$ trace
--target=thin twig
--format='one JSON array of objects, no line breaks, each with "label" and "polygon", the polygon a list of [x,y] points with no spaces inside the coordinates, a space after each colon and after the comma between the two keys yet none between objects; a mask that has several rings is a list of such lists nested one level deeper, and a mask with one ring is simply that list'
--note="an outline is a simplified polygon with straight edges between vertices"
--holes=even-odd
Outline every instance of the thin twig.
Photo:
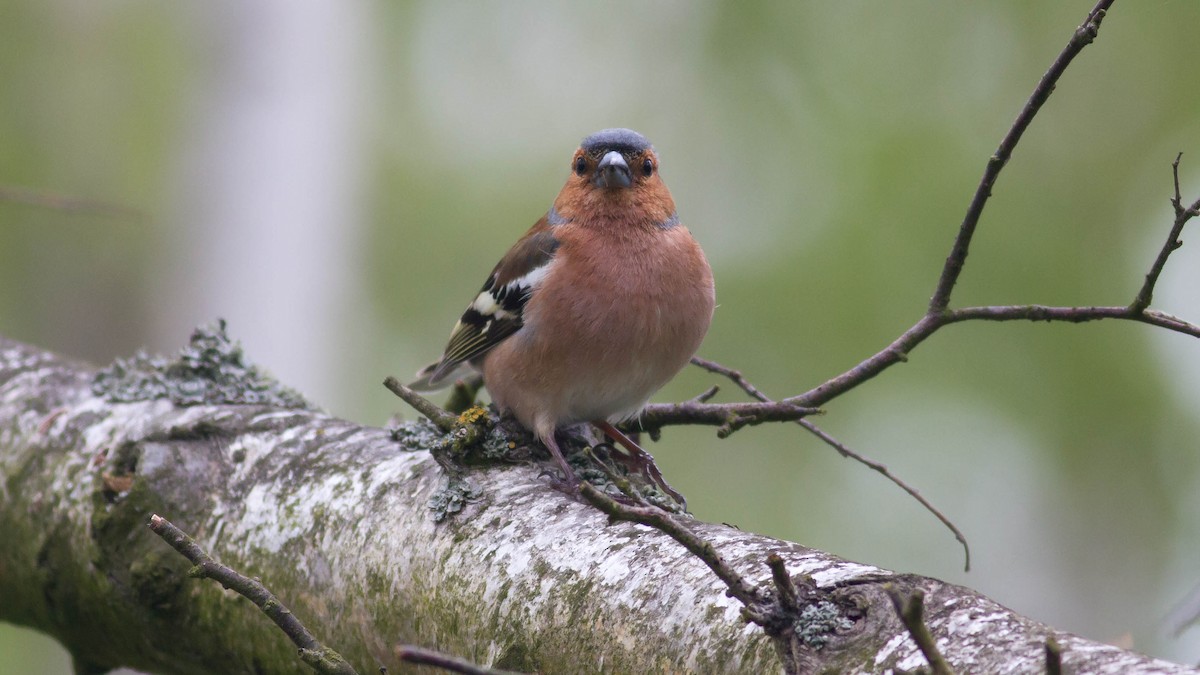
[{"label": "thin twig", "polygon": [[[941,328],[949,324],[972,320],[1006,321],[1017,320],[1070,322],[1077,323],[1109,319],[1128,320],[1151,325],[1194,337],[1200,338],[1200,326],[1161,311],[1139,309],[1135,304],[1130,306],[1097,306],[1055,307],[1038,305],[982,306],[946,310],[936,315],[927,314],[885,348],[847,371],[799,395],[785,399],[798,405],[820,406],[873,378],[892,365],[907,360],[908,353]],[[1200,201],[1187,210],[1190,219],[1200,207]]]},{"label": "thin twig", "polygon": [[514,671],[496,670],[481,667],[462,659],[431,650],[401,644],[394,649],[395,656],[405,662],[436,667],[447,671],[469,675],[517,675]]},{"label": "thin twig", "polygon": [[673,539],[702,561],[725,583],[731,596],[740,601],[748,609],[757,609],[760,602],[758,592],[748,581],[729,566],[711,544],[684,526],[671,514],[655,506],[629,506],[618,503],[585,481],[580,484],[580,492],[591,504],[614,520],[638,523],[657,529]]},{"label": "thin twig", "polygon": [[440,429],[445,432],[449,432],[454,429],[458,418],[453,414],[437,406],[410,388],[401,383],[394,377],[389,376],[383,381],[383,385],[420,413],[428,418]]},{"label": "thin twig", "polygon": [[1100,24],[1113,0],[1100,0],[1090,12],[1039,82],[1001,142],[995,154],[990,157],[942,270],[926,313],[921,319],[885,348],[847,371],[790,400],[802,405],[820,406],[871,379],[892,365],[906,360],[908,353],[946,323],[944,314],[966,259],[971,241],[984,208],[999,175],[1011,156],[1022,136],[1052,92],[1061,75],[1079,52],[1096,38]]},{"label": "thin twig", "polygon": [[805,405],[822,405],[873,378],[892,365],[907,360],[908,353],[943,325],[940,317],[927,314],[882,350],[843,373],[794,398],[798,402]]},{"label": "thin twig", "polygon": [[906,598],[902,596],[899,590],[894,584],[888,583],[883,586],[889,596],[898,615],[919,649],[927,660],[934,675],[955,675],[953,670],[937,648],[936,643],[924,620],[924,592],[920,589],[916,589]]},{"label": "thin twig", "polygon": [[1108,306],[1076,307],[1056,307],[1037,305],[1018,305],[1014,306],[982,306],[949,310],[945,316],[945,323],[955,323],[970,320],[1009,321],[1016,320],[1069,322],[1078,323],[1109,319],[1120,319],[1145,323],[1195,337],[1200,338],[1200,327],[1168,314],[1152,310],[1139,310],[1133,306],[1125,307]]},{"label": "thin twig", "polygon": [[938,314],[948,306],[953,289],[961,273],[974,232],[1000,172],[1008,162],[1022,136],[1053,91],[1058,81],[1075,56],[1096,38],[1102,20],[1114,0],[1100,0],[1076,30],[1067,44],[1043,76],[1003,139],[996,151],[989,159],[940,276],[929,306],[929,314]]},{"label": "thin twig", "polygon": [[807,420],[800,420],[800,424],[823,441],[834,448],[843,456],[854,460],[876,471],[899,487],[920,503],[925,509],[931,513],[950,530],[963,547],[965,556],[964,571],[969,573],[971,560],[969,544],[965,536],[956,526],[953,522],[923,496],[920,492],[892,474],[886,465],[870,459],[855,452]]},{"label": "thin twig", "polygon": [[[949,529],[964,548],[965,562],[965,571],[970,571],[970,549],[966,538],[953,522],[916,490],[891,472],[886,465],[870,459],[854,451],[806,419],[801,419],[796,422],[835,449],[844,457],[858,462],[881,474],[915,499]],[[769,397],[744,377],[741,372],[710,360],[693,357],[691,363],[710,372],[725,376],[750,396],[761,401],[771,401]]]},{"label": "thin twig", "polygon": [[752,398],[761,401],[766,402],[771,400],[744,377],[740,371],[729,368],[717,362],[693,356],[689,362],[694,365],[712,373],[721,375],[729,379]]},{"label": "thin twig", "polygon": [[1144,284],[1130,306],[1130,310],[1139,314],[1151,304],[1154,287],[1171,253],[1183,244],[1179,238],[1186,223],[1200,212],[1200,199],[1185,209],[1182,204],[1182,198],[1179,185],[1179,164],[1183,153],[1179,153],[1172,164],[1174,194],[1170,201],[1173,207],[1175,218],[1171,231],[1145,278]]},{"label": "thin twig", "polygon": [[671,404],[652,404],[645,406],[637,418],[630,423],[631,428],[647,431],[653,431],[669,425],[688,424],[718,426],[718,437],[725,438],[744,426],[751,426],[769,422],[797,421],[805,416],[822,413],[821,409],[797,405],[788,400],[753,403],[706,403],[692,400]]},{"label": "thin twig", "polygon": [[719,388],[717,385],[713,385],[709,389],[689,400],[698,403],[705,403],[713,398],[719,392]]},{"label": "thin twig", "polygon": [[214,560],[193,539],[167,520],[155,514],[151,516],[149,528],[193,564],[192,577],[213,579],[226,588],[233,590],[251,601],[279,627],[298,648],[301,659],[320,673],[331,675],[357,675],[357,671],[338,653],[322,644],[282,602],[262,584]]},{"label": "thin twig", "polygon": [[[169,521],[154,513],[149,522],[150,529],[195,565],[189,573],[193,577],[211,579],[247,598],[272,620],[298,648],[300,658],[320,674],[327,675],[357,675],[357,671],[336,651],[322,644],[282,602],[258,580],[247,577],[214,559],[189,536]],[[474,675],[507,675],[507,671],[496,671],[479,667],[454,657],[418,647],[400,645],[395,648],[396,654],[405,661],[440,667],[447,670]]]}]

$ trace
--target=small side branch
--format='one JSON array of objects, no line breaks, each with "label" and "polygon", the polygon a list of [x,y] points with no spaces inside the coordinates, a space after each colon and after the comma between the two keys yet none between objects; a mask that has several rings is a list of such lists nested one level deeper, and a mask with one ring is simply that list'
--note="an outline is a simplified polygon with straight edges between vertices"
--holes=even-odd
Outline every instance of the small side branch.
[{"label": "small side branch", "polygon": [[1109,319],[1131,320],[1152,325],[1195,337],[1200,338],[1200,327],[1166,313],[1151,310],[1139,309],[1134,306],[1124,307],[1113,306],[1057,307],[1038,305],[1015,305],[1011,306],[982,306],[948,310],[945,316],[945,323],[955,323],[970,320],[1003,321],[1025,320],[1032,321],[1052,321],[1078,323]]},{"label": "small side branch", "polygon": [[725,438],[743,427],[770,422],[798,421],[805,416],[822,413],[820,408],[798,405],[788,400],[751,403],[708,403],[697,400],[709,394],[706,392],[696,399],[673,404],[651,404],[646,406],[631,427],[652,432],[668,425],[688,424],[718,426],[718,437]]},{"label": "small side branch", "polygon": [[194,577],[211,579],[249,599],[280,628],[298,648],[301,659],[322,675],[357,675],[357,671],[337,652],[321,644],[293,613],[261,583],[215,561],[193,539],[167,520],[155,514],[151,516],[149,528],[195,565],[189,574]]},{"label": "small side branch", "polygon": [[[949,529],[963,546],[965,559],[965,571],[970,571],[970,548],[965,536],[955,524],[914,488],[892,473],[886,465],[870,459],[854,451],[806,419],[801,419],[796,422],[838,452],[844,457],[858,462],[879,473],[910,495]],[[769,397],[744,377],[740,371],[726,367],[714,361],[693,357],[691,363],[710,372],[725,376],[746,393],[752,397],[765,402],[772,401]]]},{"label": "small side branch", "polygon": [[949,305],[952,291],[961,273],[974,232],[997,179],[1013,153],[1022,136],[1053,91],[1059,79],[1076,56],[1096,38],[1102,21],[1114,0],[1100,0],[1089,13],[1042,78],[1004,137],[996,151],[989,159],[961,225],[930,302],[929,309],[931,314],[939,313]]},{"label": "small side branch", "polygon": [[1182,203],[1179,178],[1179,167],[1182,153],[1179,153],[1172,164],[1174,195],[1170,200],[1175,214],[1175,219],[1169,235],[1146,276],[1143,285],[1129,308],[1134,313],[1141,314],[1152,302],[1153,290],[1170,254],[1184,243],[1180,238],[1184,225],[1191,219],[1200,214],[1200,199],[1185,209]]},{"label": "small side branch", "polygon": [[465,660],[435,651],[407,645],[403,645],[395,647],[394,652],[397,657],[405,662],[439,668],[446,671],[468,675],[518,675],[512,671],[496,670],[483,668]]},{"label": "small side branch", "polygon": [[796,587],[787,571],[785,561],[776,553],[770,553],[767,558],[767,565],[771,571],[779,602],[782,608],[789,613],[798,613],[801,609],[799,596]]},{"label": "small side branch", "polygon": [[759,593],[748,581],[729,566],[711,544],[682,525],[675,517],[663,510],[653,506],[629,506],[618,503],[587,482],[580,484],[581,495],[598,509],[614,520],[638,523],[657,529],[673,539],[702,561],[725,583],[731,596],[743,603],[747,610],[755,610],[760,603]]},{"label": "small side branch", "polygon": [[807,420],[800,420],[800,424],[823,441],[838,451],[842,456],[858,462],[879,473],[906,492],[939,520],[945,527],[951,531],[964,550],[964,572],[970,572],[971,557],[969,544],[965,536],[954,523],[930,502],[917,490],[891,473],[887,466],[857,453],[836,439]]},{"label": "small side branch", "polygon": [[[286,606],[258,580],[247,577],[215,560],[189,536],[169,521],[154,513],[149,522],[150,529],[195,565],[189,573],[193,577],[211,579],[247,598],[274,622],[297,647],[301,660],[323,675],[358,675],[357,671],[336,651],[322,644]],[[433,666],[449,671],[471,675],[513,675],[504,671],[497,671],[479,667],[464,660],[434,651],[401,644],[394,649],[398,657],[408,662]]]},{"label": "small side branch", "polygon": [[434,423],[438,428],[447,433],[453,430],[458,418],[453,414],[444,410],[423,397],[412,389],[401,383],[394,377],[389,376],[384,381],[384,386]]},{"label": "small side branch", "polygon": [[906,598],[902,596],[900,591],[892,584],[886,584],[885,588],[899,617],[929,664],[931,672],[935,675],[954,675],[954,672],[940,652],[932,635],[924,621],[924,592],[918,588]]}]

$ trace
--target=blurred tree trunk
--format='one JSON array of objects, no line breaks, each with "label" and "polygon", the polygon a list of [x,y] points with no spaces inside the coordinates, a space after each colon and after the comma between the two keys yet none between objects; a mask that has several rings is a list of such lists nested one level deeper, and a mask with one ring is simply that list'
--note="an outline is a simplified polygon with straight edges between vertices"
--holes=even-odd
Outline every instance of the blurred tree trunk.
[{"label": "blurred tree trunk", "polygon": [[[324,642],[350,659],[362,673],[403,671],[392,650],[400,642],[431,647],[488,665],[537,672],[779,672],[786,656],[798,672],[880,672],[921,667],[925,662],[896,616],[882,584],[926,592],[926,621],[943,654],[960,673],[1041,672],[1047,637],[1061,644],[1067,672],[1192,673],[1199,671],[1086,640],[1026,619],[965,588],[845,561],[819,551],[719,525],[694,524],[734,568],[756,582],[768,584],[767,553],[779,552],[792,575],[810,575],[820,589],[811,621],[798,626],[790,650],[740,618],[740,606],[705,566],[664,535],[641,525],[609,524],[600,512],[547,487],[537,468],[524,465],[473,471],[466,476],[474,490],[446,491],[446,478],[427,451],[442,438],[426,423],[407,424],[394,434],[306,410],[253,405],[177,406],[164,399],[115,403],[93,394],[94,370],[0,337],[0,618],[55,635],[72,653],[80,672],[99,672],[122,665],[162,673],[277,673],[303,671],[292,645],[254,606],[216,584],[187,577],[188,563],[145,527],[152,512],[171,519],[225,564],[264,581]],[[459,497],[465,509],[437,523],[430,503],[444,510]]]},{"label": "blurred tree trunk", "polygon": [[183,148],[174,171],[175,197],[166,246],[151,316],[154,343],[170,346],[187,328],[218,314],[236,323],[243,341],[262,350],[259,361],[276,372],[289,372],[293,385],[341,409],[352,409],[361,389],[349,389],[345,372],[359,367],[374,316],[346,298],[363,298],[364,231],[371,218],[362,212],[369,161],[361,111],[372,109],[368,59],[377,36],[369,5],[361,0],[343,0],[297,3],[280,0],[220,0],[187,5],[186,24],[203,63],[180,141]]}]

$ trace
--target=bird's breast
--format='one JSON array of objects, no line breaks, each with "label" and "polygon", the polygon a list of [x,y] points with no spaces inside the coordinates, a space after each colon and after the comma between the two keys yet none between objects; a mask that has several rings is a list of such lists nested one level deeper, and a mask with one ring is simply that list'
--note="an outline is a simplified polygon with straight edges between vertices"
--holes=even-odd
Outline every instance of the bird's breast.
[{"label": "bird's breast", "polygon": [[634,415],[649,397],[686,365],[708,330],[715,302],[711,270],[698,245],[682,226],[652,233],[658,239],[650,244],[630,238],[615,237],[601,243],[584,241],[569,246],[566,236],[540,287],[525,307],[525,326],[513,339],[513,350],[521,350],[548,378],[530,377],[530,387],[538,379],[562,390],[553,393],[563,405],[562,417],[575,421]]}]

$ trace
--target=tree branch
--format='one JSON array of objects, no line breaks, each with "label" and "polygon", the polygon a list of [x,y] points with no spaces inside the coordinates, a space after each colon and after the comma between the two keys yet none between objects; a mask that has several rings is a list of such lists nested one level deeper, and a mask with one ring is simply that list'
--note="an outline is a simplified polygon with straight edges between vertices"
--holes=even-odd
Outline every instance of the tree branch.
[{"label": "tree branch", "polygon": [[395,647],[394,652],[397,658],[407,663],[430,666],[451,672],[460,673],[464,675],[510,675],[511,671],[506,671],[483,668],[464,660],[431,650],[405,645]]},{"label": "tree branch", "polygon": [[806,416],[821,413],[821,409],[797,405],[786,399],[778,402],[770,401],[755,403],[731,403],[713,404],[694,400],[671,404],[648,404],[638,417],[625,425],[630,429],[654,432],[668,425],[693,424],[718,426],[718,437],[725,438],[745,426],[773,422],[797,421]]},{"label": "tree branch", "polygon": [[1100,0],[1089,13],[1042,78],[1004,137],[995,153],[989,159],[961,225],[951,251],[947,258],[929,306],[929,315],[939,314],[948,306],[953,289],[961,273],[974,232],[997,179],[1013,153],[1023,134],[1054,90],[1059,79],[1076,56],[1097,37],[1101,23],[1114,0]]},{"label": "tree branch", "polygon": [[1023,320],[1034,321],[1052,321],[1078,323],[1109,319],[1131,320],[1156,326],[1191,336],[1200,338],[1200,327],[1164,313],[1151,310],[1138,309],[1133,306],[1123,307],[1054,307],[1038,305],[1021,305],[1017,306],[982,306],[948,310],[944,324],[955,323],[970,320],[1003,321]]},{"label": "tree branch", "polygon": [[965,263],[971,241],[983,211],[1001,171],[1007,163],[1023,134],[1047,100],[1067,67],[1080,52],[1097,37],[1100,24],[1114,0],[1100,0],[1090,12],[1044,75],[987,164],[945,263],[926,313],[912,326],[883,349],[845,372],[789,400],[798,405],[820,406],[873,378],[894,364],[905,361],[909,353],[937,330],[949,324],[969,320],[1032,320],[1082,322],[1104,319],[1121,319],[1137,321],[1200,338],[1200,327],[1165,313],[1147,310],[1154,286],[1170,252],[1179,246],[1178,238],[1184,224],[1200,212],[1200,200],[1184,210],[1179,190],[1177,157],[1173,165],[1175,196],[1172,200],[1175,210],[1175,220],[1166,244],[1160,252],[1134,302],[1128,307],[1045,307],[1038,305],[974,307],[954,310],[949,309],[950,298]]},{"label": "tree branch", "polygon": [[710,542],[704,540],[685,527],[672,514],[651,505],[637,506],[622,505],[602,493],[589,483],[585,482],[580,485],[582,496],[598,509],[614,520],[637,523],[657,529],[673,539],[706,565],[726,586],[730,595],[738,600],[748,609],[754,609],[761,600],[756,589],[726,563]]},{"label": "tree branch", "polygon": [[[892,473],[886,465],[868,458],[854,451],[806,419],[799,419],[797,423],[828,445],[836,450],[844,457],[858,462],[879,473],[910,495],[949,529],[964,548],[964,571],[970,571],[970,548],[965,536],[954,523],[914,488]],[[762,401],[771,401],[769,397],[744,377],[740,371],[726,367],[716,362],[693,356],[691,363],[708,371],[727,377],[752,398]]]},{"label": "tree branch", "polygon": [[297,647],[301,659],[319,673],[327,675],[358,675],[357,671],[336,651],[323,645],[283,603],[258,580],[249,578],[211,558],[193,539],[167,520],[155,514],[150,517],[149,528],[194,565],[189,574],[194,577],[211,579],[247,598],[272,620]]},{"label": "tree branch", "polygon": [[1200,214],[1200,199],[1185,209],[1182,204],[1179,179],[1179,167],[1182,153],[1178,153],[1172,165],[1174,194],[1170,201],[1175,214],[1173,226],[1167,239],[1147,274],[1143,285],[1129,308],[1140,315],[1151,303],[1154,287],[1171,253],[1182,245],[1180,238],[1184,225],[1192,218]]},{"label": "tree branch", "polygon": [[[809,576],[822,603],[798,597],[808,612],[787,635],[744,630],[741,601],[728,596],[708,565],[667,537],[648,536],[643,524],[610,523],[594,508],[548,488],[535,466],[502,464],[464,470],[476,494],[454,518],[438,526],[430,510],[446,487],[444,475],[428,451],[446,438],[423,420],[390,431],[363,427],[308,409],[211,403],[189,406],[158,398],[111,403],[91,388],[96,373],[34,348],[0,339],[0,540],[0,618],[58,636],[83,668],[99,672],[122,665],[160,673],[295,672],[296,647],[255,608],[230,593],[196,592],[178,555],[143,526],[153,513],[169,512],[215,560],[268,580],[313,633],[338,648],[358,672],[401,668],[396,643],[424,644],[492,667],[551,673],[597,668],[618,671],[778,672],[786,662],[810,671],[893,670],[922,657],[897,623],[881,583],[926,590],[926,623],[949,663],[970,662],[982,672],[1031,672],[1042,668],[1046,635],[1061,642],[1065,667],[1075,672],[1194,673],[1199,671],[1088,641],[1019,616],[967,589],[925,578],[904,576],[728,526],[689,521],[687,529],[718,552],[742,598],[764,598],[779,575],[763,563],[776,553],[791,578]],[[480,442],[506,448],[502,426]]]},{"label": "tree branch", "polygon": [[431,421],[440,429],[447,432],[453,430],[457,421],[457,416],[439,407],[420,395],[414,390],[401,383],[394,377],[389,376],[383,382],[384,386]]},{"label": "tree branch", "polygon": [[885,588],[899,617],[928,663],[933,675],[954,675],[954,672],[940,652],[933,636],[924,622],[924,592],[918,588],[905,597],[898,588],[889,584]]}]

